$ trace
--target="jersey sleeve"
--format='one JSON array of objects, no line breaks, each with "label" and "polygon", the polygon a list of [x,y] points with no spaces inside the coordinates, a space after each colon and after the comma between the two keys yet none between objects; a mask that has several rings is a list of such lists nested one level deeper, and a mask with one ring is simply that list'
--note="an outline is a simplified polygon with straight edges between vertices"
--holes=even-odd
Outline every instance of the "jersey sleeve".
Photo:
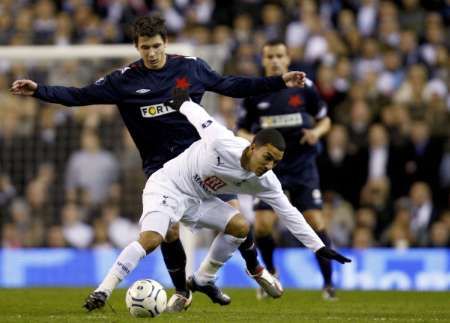
[{"label": "jersey sleeve", "polygon": [[198,58],[195,61],[195,68],[196,78],[202,82],[205,86],[206,90],[232,97],[241,98],[280,90],[286,88],[286,85],[281,76],[263,77],[224,76],[221,75],[212,69],[206,62]]},{"label": "jersey sleeve", "polygon": [[305,85],[308,97],[309,103],[307,106],[307,112],[313,116],[317,120],[323,119],[323,118],[327,117],[328,113],[328,107],[325,101],[321,97],[317,89],[314,84],[310,79],[306,79]]},{"label": "jersey sleeve", "polygon": [[292,205],[282,190],[280,182],[273,173],[270,179],[269,189],[259,193],[256,196],[271,206],[280,217],[286,227],[297,239],[314,252],[323,247],[324,244],[304,218],[302,214]]},{"label": "jersey sleeve", "polygon": [[220,138],[233,138],[235,137],[232,131],[229,130],[225,127],[213,119],[204,108],[198,104],[192,101],[186,101],[180,106],[180,111],[196,129],[202,139],[209,144]]},{"label": "jersey sleeve", "polygon": [[81,88],[58,86],[39,85],[33,96],[44,101],[48,102],[61,104],[67,106],[83,106],[97,104],[116,104],[120,103],[121,99],[120,91],[117,86],[120,82],[122,72],[116,71],[106,76],[101,78],[94,83]]}]

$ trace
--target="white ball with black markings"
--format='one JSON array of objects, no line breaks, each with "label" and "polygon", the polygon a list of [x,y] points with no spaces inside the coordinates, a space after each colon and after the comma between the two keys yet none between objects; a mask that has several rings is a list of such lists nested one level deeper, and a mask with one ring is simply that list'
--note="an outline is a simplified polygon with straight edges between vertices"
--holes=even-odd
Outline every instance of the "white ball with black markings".
[{"label": "white ball with black markings", "polygon": [[163,286],[157,281],[149,279],[137,280],[127,291],[126,296],[126,305],[131,315],[135,317],[155,317],[161,314],[165,310],[167,301],[167,295]]}]

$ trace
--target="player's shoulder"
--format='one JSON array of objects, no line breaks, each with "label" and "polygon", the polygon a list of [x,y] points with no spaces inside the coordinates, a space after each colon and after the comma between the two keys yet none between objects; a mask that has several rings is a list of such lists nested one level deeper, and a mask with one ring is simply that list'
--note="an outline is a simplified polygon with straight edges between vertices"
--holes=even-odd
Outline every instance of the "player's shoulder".
[{"label": "player's shoulder", "polygon": [[168,60],[175,63],[192,64],[204,63],[204,62],[201,58],[194,56],[189,56],[177,54],[169,54],[168,56]]},{"label": "player's shoulder", "polygon": [[228,130],[230,132],[223,136],[216,138],[212,144],[212,148],[215,150],[219,152],[223,152],[228,151],[230,152],[235,151],[242,151],[242,150],[250,145],[250,142],[244,138],[235,136],[232,132]]},{"label": "player's shoulder", "polygon": [[112,72],[109,76],[114,79],[124,79],[131,76],[136,75],[137,72],[138,74],[141,69],[142,71],[142,62],[143,61],[139,60],[118,68]]}]

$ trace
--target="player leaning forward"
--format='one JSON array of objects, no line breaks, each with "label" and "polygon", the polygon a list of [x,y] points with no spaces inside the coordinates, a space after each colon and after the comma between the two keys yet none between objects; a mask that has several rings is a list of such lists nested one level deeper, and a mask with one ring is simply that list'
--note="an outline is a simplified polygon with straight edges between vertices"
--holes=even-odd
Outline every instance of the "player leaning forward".
[{"label": "player leaning forward", "polygon": [[201,106],[189,100],[186,90],[175,90],[174,99],[171,103],[172,107],[182,113],[197,130],[201,138],[180,155],[164,164],[163,168],[157,171],[148,179],[143,195],[143,213],[139,222],[141,230],[139,239],[126,247],[120,254],[103,281],[96,290],[109,296],[114,288],[138,265],[139,261],[161,244],[170,226],[177,222],[181,222],[192,228],[210,228],[221,232],[214,241],[207,256],[193,276],[193,283],[203,285],[215,280],[217,272],[244,240],[249,230],[249,226],[240,212],[216,196],[222,194],[250,194],[263,200],[274,208],[292,234],[306,246],[324,258],[336,260],[341,263],[350,262],[349,259],[326,247],[296,208],[292,206],[283,192],[279,181],[271,169],[282,159],[285,147],[284,139],[278,131],[273,129],[263,130],[257,133],[252,143],[243,138],[237,137],[230,131],[216,122],[209,115]]}]

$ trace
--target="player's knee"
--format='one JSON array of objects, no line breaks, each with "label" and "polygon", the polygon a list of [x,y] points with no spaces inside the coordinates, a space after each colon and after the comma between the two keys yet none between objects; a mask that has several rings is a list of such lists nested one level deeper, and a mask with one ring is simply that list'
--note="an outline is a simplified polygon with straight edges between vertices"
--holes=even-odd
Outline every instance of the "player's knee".
[{"label": "player's knee", "polygon": [[138,241],[142,246],[146,252],[147,254],[151,252],[159,246],[163,240],[163,238],[159,233],[152,231],[141,232]]},{"label": "player's knee", "polygon": [[321,211],[319,210],[309,210],[311,211],[306,211],[304,212],[304,216],[309,225],[313,228],[313,230],[317,232],[325,230],[325,222]]},{"label": "player's knee", "polygon": [[266,222],[262,221],[255,221],[254,227],[255,233],[255,237],[262,237],[271,234],[272,230],[271,226],[269,226]]},{"label": "player's knee", "polygon": [[175,241],[179,239],[179,225],[178,223],[170,227],[167,233],[165,238],[165,242],[170,243]]},{"label": "player's knee", "polygon": [[225,230],[225,233],[234,236],[238,238],[244,238],[248,235],[250,228],[250,227],[247,221],[241,214],[237,214],[229,221]]},{"label": "player's knee", "polygon": [[273,227],[275,220],[272,215],[272,214],[265,211],[257,211],[255,215],[255,221],[254,225],[255,237],[257,238],[266,236],[272,234],[273,228]]}]

